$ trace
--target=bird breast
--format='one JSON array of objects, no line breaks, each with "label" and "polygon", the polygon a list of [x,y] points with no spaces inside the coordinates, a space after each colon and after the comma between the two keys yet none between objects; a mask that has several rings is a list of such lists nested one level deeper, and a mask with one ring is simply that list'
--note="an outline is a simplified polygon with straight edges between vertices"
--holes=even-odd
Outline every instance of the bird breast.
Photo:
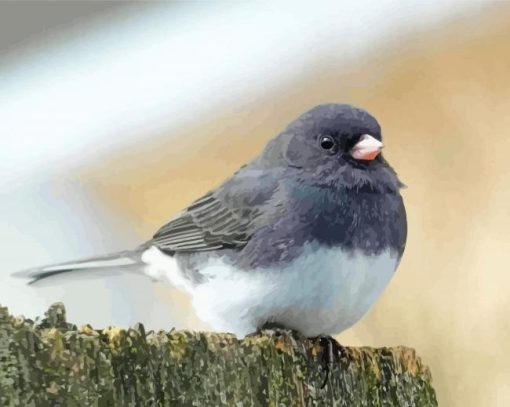
[{"label": "bird breast", "polygon": [[158,264],[171,282],[189,291],[193,298],[192,302],[199,318],[215,330],[232,332],[242,337],[254,331],[266,322],[274,322],[296,330],[307,336],[338,333],[354,324],[367,312],[381,294],[393,275],[399,261],[398,254],[388,249],[376,254],[369,255],[362,252],[353,252],[333,247],[328,248],[307,244],[301,255],[285,265],[249,270],[240,270],[221,257],[212,257],[200,267],[200,273],[204,278],[200,284],[190,284],[174,260],[161,252],[166,257],[155,261],[158,256],[152,253],[153,264]]}]

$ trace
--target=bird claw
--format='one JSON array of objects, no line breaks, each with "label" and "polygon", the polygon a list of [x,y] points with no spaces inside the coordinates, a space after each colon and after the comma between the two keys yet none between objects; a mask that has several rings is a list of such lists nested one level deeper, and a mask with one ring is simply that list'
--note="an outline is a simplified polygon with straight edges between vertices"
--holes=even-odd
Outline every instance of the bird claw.
[{"label": "bird claw", "polygon": [[324,370],[326,374],[323,382],[320,388],[323,389],[330,378],[330,374],[333,369],[333,364],[340,361],[341,356],[345,354],[345,348],[337,341],[333,337],[329,336],[320,336],[313,339],[317,340],[322,350],[321,357],[321,363]]},{"label": "bird claw", "polygon": [[[320,388],[323,389],[326,385],[329,379],[334,363],[339,362],[342,356],[345,355],[345,348],[331,336],[317,336],[319,337],[309,338],[313,341],[317,341],[322,351],[321,354],[321,366],[325,372],[325,378]],[[297,331],[275,323],[266,323],[253,332],[245,336],[249,337],[265,335],[275,338],[278,338],[282,336],[287,336],[296,341],[304,337]]]}]

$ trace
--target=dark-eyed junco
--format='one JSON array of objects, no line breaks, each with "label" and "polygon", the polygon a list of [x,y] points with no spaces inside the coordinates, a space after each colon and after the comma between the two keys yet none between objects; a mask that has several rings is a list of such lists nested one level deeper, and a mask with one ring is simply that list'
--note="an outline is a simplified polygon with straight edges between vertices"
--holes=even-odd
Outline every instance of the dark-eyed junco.
[{"label": "dark-eyed junco", "polygon": [[394,171],[382,156],[381,129],[376,119],[362,109],[342,104],[324,104],[313,108],[296,119],[266,146],[262,153],[219,186],[194,202],[158,230],[152,239],[136,249],[102,257],[30,270],[20,273],[35,282],[57,274],[78,270],[102,270],[114,268],[139,269],[156,279],[163,279],[189,292],[198,316],[216,330],[234,332],[242,337],[270,323],[295,330],[306,336],[335,334],[351,326],[367,312],[393,276],[404,250],[406,238],[406,214],[399,190],[402,186]]}]

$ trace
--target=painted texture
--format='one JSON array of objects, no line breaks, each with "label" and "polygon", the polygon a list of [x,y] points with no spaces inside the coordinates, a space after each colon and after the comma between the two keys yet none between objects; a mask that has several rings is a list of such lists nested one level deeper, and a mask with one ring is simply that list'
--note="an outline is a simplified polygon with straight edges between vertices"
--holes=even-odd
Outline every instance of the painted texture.
[{"label": "painted texture", "polygon": [[35,321],[9,316],[7,308],[0,308],[0,404],[8,406],[108,406],[112,405],[215,406],[322,406],[326,405],[347,406],[436,406],[437,402],[429,371],[412,349],[403,347],[387,348],[346,348],[345,352],[333,367],[325,386],[321,388],[325,378],[321,349],[314,340],[296,340],[288,336],[252,336],[240,341],[232,335],[178,331],[145,332],[142,325],[126,330],[118,328],[95,330],[89,326],[78,328],[66,321],[63,304],[55,304],[48,311],[44,319]]}]

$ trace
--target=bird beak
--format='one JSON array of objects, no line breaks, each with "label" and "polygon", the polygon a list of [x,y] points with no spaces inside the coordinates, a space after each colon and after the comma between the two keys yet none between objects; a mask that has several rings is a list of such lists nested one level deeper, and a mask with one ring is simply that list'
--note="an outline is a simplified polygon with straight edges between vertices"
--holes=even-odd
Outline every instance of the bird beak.
[{"label": "bird beak", "polygon": [[356,144],[352,148],[350,153],[352,157],[358,160],[374,160],[379,154],[383,148],[383,144],[372,136],[364,133]]}]

